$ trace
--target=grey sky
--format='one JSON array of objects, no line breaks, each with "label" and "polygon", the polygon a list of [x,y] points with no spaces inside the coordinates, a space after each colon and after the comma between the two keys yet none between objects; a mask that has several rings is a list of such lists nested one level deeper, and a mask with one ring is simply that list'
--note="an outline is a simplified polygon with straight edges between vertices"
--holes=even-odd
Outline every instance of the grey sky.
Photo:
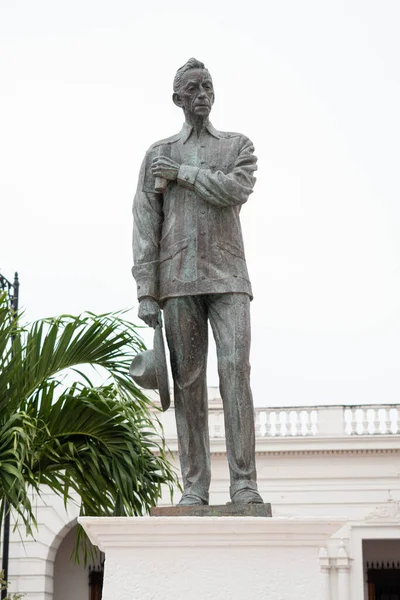
[{"label": "grey sky", "polygon": [[[252,373],[256,405],[385,402],[400,401],[400,186],[398,170],[400,159],[400,39],[398,35],[400,8],[398,1],[261,1],[245,4],[235,1],[173,2],[94,1],[3,0],[0,5],[0,199],[0,271],[10,279],[18,269],[22,280],[21,299],[28,319],[65,312],[114,310],[136,304],[136,290],[131,274],[131,203],[143,154],[150,144],[181,129],[182,115],[172,102],[172,79],[177,68],[193,55],[206,63],[213,77],[217,99],[210,119],[218,129],[241,131],[254,141],[259,161],[257,189],[242,210],[242,222],[255,299],[252,305],[253,338]],[[215,362],[212,354],[209,384],[217,385]]]}]

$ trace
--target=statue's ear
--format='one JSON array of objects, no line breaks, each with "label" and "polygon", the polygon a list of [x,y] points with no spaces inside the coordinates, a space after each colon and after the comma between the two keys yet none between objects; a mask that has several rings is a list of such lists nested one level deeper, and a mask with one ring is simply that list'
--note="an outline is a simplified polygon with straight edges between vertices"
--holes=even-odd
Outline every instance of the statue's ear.
[{"label": "statue's ear", "polygon": [[174,103],[179,107],[182,107],[182,100],[179,94],[174,92],[172,98]]}]

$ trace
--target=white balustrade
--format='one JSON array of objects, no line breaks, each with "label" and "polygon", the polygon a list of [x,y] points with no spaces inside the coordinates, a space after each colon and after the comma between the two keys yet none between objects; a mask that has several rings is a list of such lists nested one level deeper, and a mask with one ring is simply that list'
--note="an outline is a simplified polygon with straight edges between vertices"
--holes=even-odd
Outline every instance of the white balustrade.
[{"label": "white balustrade", "polygon": [[391,435],[400,433],[400,416],[398,406],[382,405],[376,405],[373,406],[344,407],[344,411],[345,433],[349,435]]},{"label": "white balustrade", "polygon": [[256,408],[255,413],[256,437],[327,437],[369,435],[393,435],[400,434],[400,406],[380,405],[369,406],[361,406],[347,407],[339,406],[282,408]]},{"label": "white balustrade", "polygon": [[316,409],[308,409],[299,407],[285,410],[273,408],[269,409],[256,409],[255,413],[256,433],[257,437],[292,437],[315,436],[317,432],[318,413]]},{"label": "white balustrade", "polygon": [[224,415],[222,410],[212,410],[209,414],[209,432],[211,438],[224,438],[225,436]]},{"label": "white balustrade", "polygon": [[[393,405],[328,406],[279,408],[277,407],[255,408],[255,429],[257,438],[333,438],[340,437],[400,435],[400,405]],[[209,423],[210,437],[216,439],[225,437],[225,428],[222,404],[218,399],[213,399],[209,412]],[[175,420],[172,408],[165,413],[158,416],[164,427],[164,434],[168,439],[176,436]]]},{"label": "white balustrade", "polygon": [[370,405],[352,407],[334,406],[283,408],[255,408],[256,437],[326,437],[369,435],[393,435],[400,434],[400,407],[387,405]]}]

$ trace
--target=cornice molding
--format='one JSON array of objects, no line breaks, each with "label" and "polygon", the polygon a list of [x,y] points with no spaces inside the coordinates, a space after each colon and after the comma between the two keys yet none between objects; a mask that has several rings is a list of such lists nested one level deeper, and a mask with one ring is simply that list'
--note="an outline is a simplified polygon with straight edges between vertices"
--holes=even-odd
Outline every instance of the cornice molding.
[{"label": "cornice molding", "polygon": [[257,456],[278,455],[288,455],[292,456],[299,455],[386,455],[391,454],[396,455],[400,455],[400,449],[343,449],[333,450],[329,449],[313,450],[304,450],[291,450],[269,451],[256,452]]},{"label": "cornice molding", "polygon": [[[294,438],[283,437],[279,438],[257,438],[256,443],[256,456],[334,455],[400,455],[400,436],[350,436],[345,438],[318,438],[314,437]],[[212,438],[210,442],[210,451],[214,457],[226,456],[225,438]],[[175,457],[178,453],[178,447],[176,438],[166,438],[166,443],[170,451]]]},{"label": "cornice molding", "polygon": [[84,528],[92,542],[104,552],[111,548],[122,547],[125,553],[128,548],[183,547],[224,547],[255,546],[319,546],[347,522],[343,518],[331,517],[282,517],[274,518],[252,517],[183,517],[81,517],[77,520]]}]

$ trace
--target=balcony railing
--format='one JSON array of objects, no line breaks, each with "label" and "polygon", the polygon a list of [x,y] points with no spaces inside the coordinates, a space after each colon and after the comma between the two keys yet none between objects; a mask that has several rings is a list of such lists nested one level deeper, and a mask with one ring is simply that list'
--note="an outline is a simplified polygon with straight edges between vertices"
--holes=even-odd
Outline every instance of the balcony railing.
[{"label": "balcony railing", "polygon": [[[259,407],[255,408],[255,415],[256,437],[260,439],[272,438],[301,439],[342,438],[342,440],[359,437],[398,437],[400,441],[400,404],[377,404],[375,405],[336,406]],[[209,388],[209,425],[210,437],[216,440],[225,438],[224,418],[221,399],[216,388]],[[173,400],[170,408],[167,412],[158,415],[164,427],[164,434],[169,440],[176,439],[176,428],[173,404]],[[156,394],[151,397],[159,404]]]},{"label": "balcony railing", "polygon": [[[394,435],[400,435],[400,406],[392,405],[367,405],[350,407],[336,406],[279,408],[255,408],[256,437],[324,437]],[[224,437],[224,424],[222,408],[214,408],[209,411],[210,433],[212,438]]]}]

